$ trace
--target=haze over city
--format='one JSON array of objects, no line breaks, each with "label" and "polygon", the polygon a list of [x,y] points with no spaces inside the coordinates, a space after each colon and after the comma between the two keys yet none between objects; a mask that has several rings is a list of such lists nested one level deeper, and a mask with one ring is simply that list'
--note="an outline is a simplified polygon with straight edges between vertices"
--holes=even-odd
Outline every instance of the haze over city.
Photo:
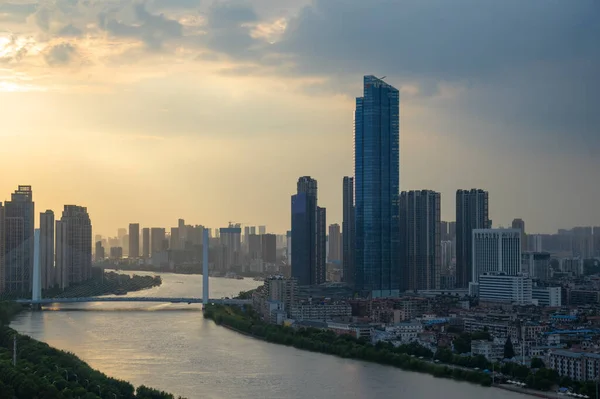
[{"label": "haze over city", "polygon": [[225,226],[229,220],[268,225],[271,231],[285,232],[290,224],[289,200],[299,176],[310,175],[319,181],[319,203],[328,208],[328,223],[341,222],[342,176],[353,174],[352,143],[354,97],[362,95],[360,81],[363,74],[376,74],[400,89],[400,190],[431,189],[442,193],[442,220],[453,220],[455,189],[478,187],[490,191],[490,216],[494,223],[508,225],[515,216],[525,219],[531,232],[553,232],[559,228],[600,223],[597,210],[600,137],[597,129],[600,86],[599,9],[593,1],[564,2],[384,1],[279,1],[239,2],[176,0],[84,2],[11,0],[0,3],[0,97],[2,121],[0,155],[0,192],[9,193],[20,183],[35,187],[37,209],[60,209],[64,203],[87,204],[96,233],[108,234],[134,220],[146,225],[168,225],[180,217],[204,225]]}]

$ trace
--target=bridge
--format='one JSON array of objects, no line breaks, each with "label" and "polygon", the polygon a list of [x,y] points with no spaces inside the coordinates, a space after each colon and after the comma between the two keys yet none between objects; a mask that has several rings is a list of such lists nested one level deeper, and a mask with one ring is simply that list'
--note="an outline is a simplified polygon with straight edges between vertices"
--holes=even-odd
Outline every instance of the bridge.
[{"label": "bridge", "polygon": [[[101,302],[143,302],[166,303],[204,304],[204,300],[200,298],[154,297],[125,297],[118,296],[114,297],[98,297],[58,298],[24,299],[14,301],[21,304],[29,304],[42,305],[66,303],[78,303]],[[234,299],[210,299],[206,302],[209,304],[213,304],[236,305],[240,306],[250,304],[252,300]]]},{"label": "bridge", "polygon": [[208,251],[209,245],[208,230],[205,229],[203,239],[204,250],[203,253],[203,278],[202,297],[142,297],[120,296],[106,296],[90,297],[86,296],[78,297],[63,297],[43,298],[41,286],[41,269],[39,253],[39,246],[40,236],[37,230],[34,236],[34,242],[36,250],[34,252],[34,260],[32,294],[31,299],[17,299],[16,302],[21,304],[42,305],[72,303],[107,302],[143,302],[166,303],[208,304],[215,304],[236,305],[240,306],[250,304],[250,300],[224,298],[218,299],[209,299],[209,292]]}]

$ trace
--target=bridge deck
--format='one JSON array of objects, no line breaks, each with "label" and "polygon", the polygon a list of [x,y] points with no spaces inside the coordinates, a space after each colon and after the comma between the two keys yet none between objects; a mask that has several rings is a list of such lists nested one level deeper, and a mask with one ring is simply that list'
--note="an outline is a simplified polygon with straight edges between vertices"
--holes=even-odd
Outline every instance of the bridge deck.
[{"label": "bridge deck", "polygon": [[[142,302],[175,303],[186,303],[190,304],[195,303],[203,303],[202,298],[149,297],[92,297],[70,298],[44,298],[39,300],[25,299],[16,300],[17,303],[26,304],[41,304],[66,303],[106,302]],[[252,300],[232,299],[209,299],[209,303],[214,304],[241,305],[250,304]]]}]

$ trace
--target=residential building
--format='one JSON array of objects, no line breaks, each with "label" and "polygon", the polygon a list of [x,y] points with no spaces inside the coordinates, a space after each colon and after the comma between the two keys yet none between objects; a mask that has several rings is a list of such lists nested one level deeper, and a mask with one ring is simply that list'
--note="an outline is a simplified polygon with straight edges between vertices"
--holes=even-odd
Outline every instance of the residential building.
[{"label": "residential building", "polygon": [[60,221],[56,222],[56,281],[60,288],[65,288],[74,283],[79,283],[87,280],[92,277],[91,271],[92,249],[92,227],[87,208],[74,205],[65,205]]},{"label": "residential building", "polygon": [[479,275],[478,283],[478,294],[480,302],[500,302],[511,303],[519,305],[528,305],[532,304],[532,280],[524,276],[518,276],[510,275],[500,272],[490,273]]},{"label": "residential building", "polygon": [[532,299],[537,302],[538,306],[555,307],[562,307],[562,298],[561,287],[532,287]]},{"label": "residential building", "polygon": [[54,265],[55,257],[55,221],[54,212],[48,209],[47,211],[40,213],[40,230],[39,257],[40,261],[41,283],[42,289],[47,289],[53,287],[56,282],[55,269]]},{"label": "residential building", "polygon": [[338,223],[329,225],[328,244],[329,248],[328,255],[328,262],[340,262],[342,259],[342,238],[341,233],[340,226]]},{"label": "residential building", "polygon": [[457,288],[467,288],[472,278],[473,272],[472,266],[473,258],[472,253],[473,249],[472,240],[473,237],[472,232],[476,229],[484,229],[490,227],[488,211],[488,192],[480,189],[474,189],[470,190],[457,190],[456,197],[456,222],[455,226],[456,236],[456,280]]},{"label": "residential building", "polygon": [[296,298],[298,290],[297,284],[297,280],[292,278],[285,278],[282,276],[273,276],[267,279],[266,279],[264,283],[267,300],[278,301],[284,304],[284,310],[289,312],[296,302]]},{"label": "residential building", "polygon": [[276,234],[264,234],[261,236],[262,252],[262,260],[266,263],[275,264],[277,260],[276,253]]},{"label": "residential building", "polygon": [[181,245],[181,238],[180,236],[181,232],[178,227],[171,227],[170,240],[170,242],[169,249],[176,250],[178,250],[183,249]]},{"label": "residential building", "polygon": [[564,258],[560,260],[560,265],[561,271],[570,273],[575,276],[579,276],[583,275],[583,258]]},{"label": "residential building", "polygon": [[140,243],[139,239],[140,229],[138,223],[130,223],[129,226],[129,249],[128,254],[129,258],[138,258],[140,255]]},{"label": "residential building", "polygon": [[473,340],[471,343],[471,355],[474,356],[480,355],[485,357],[489,361],[496,361],[503,358],[504,352],[504,343],[498,344],[497,342],[485,340]]},{"label": "residential building", "polygon": [[222,268],[229,270],[232,268],[241,264],[241,224],[232,224],[230,223],[228,227],[219,229],[220,235],[220,244],[223,251]]},{"label": "residential building", "polygon": [[292,268],[291,275],[298,280],[298,285],[312,285],[324,282],[317,279],[317,181],[309,176],[305,176],[298,179],[297,188],[297,194],[293,195],[291,199],[291,218],[293,250],[292,253]]},{"label": "residential building", "polygon": [[165,228],[153,227],[155,228],[151,228],[151,244],[150,248],[152,257],[156,253],[158,253],[164,250],[164,243],[166,239],[166,235]]},{"label": "residential building", "polygon": [[123,248],[121,247],[111,247],[110,250],[110,258],[114,260],[118,260],[123,258]]},{"label": "residential building", "polygon": [[17,190],[11,194],[11,200],[4,203],[4,268],[3,272],[4,282],[4,290],[8,292],[31,293],[34,252],[34,205],[31,186],[18,186]]},{"label": "residential building", "polygon": [[143,228],[142,231],[142,255],[144,259],[148,259],[150,256],[150,229],[148,228]]},{"label": "residential building", "polygon": [[401,254],[400,259],[402,267],[401,290],[428,290],[440,288],[441,263],[440,210],[441,198],[439,193],[428,190],[403,192],[400,195],[400,242]]},{"label": "residential building", "polygon": [[354,122],[355,216],[356,232],[355,287],[360,293],[374,297],[391,297],[398,296],[400,291],[400,272],[399,209],[398,205],[400,172],[399,165],[399,91],[379,78],[370,75],[364,77],[364,95],[357,98]]},{"label": "residential building", "polygon": [[342,251],[343,269],[343,281],[353,288],[355,281],[355,266],[354,262],[355,256],[355,219],[354,196],[354,178],[346,176],[343,179],[343,212],[342,233],[343,247]]},{"label": "residential building", "polygon": [[[105,259],[105,250],[102,244],[102,241],[97,241],[95,244],[95,261],[98,262],[99,262]],[[56,282],[58,283],[58,279]]]},{"label": "residential building", "polygon": [[251,234],[248,237],[248,253],[251,260],[261,259],[262,255],[262,244],[261,235]]},{"label": "residential building", "polygon": [[286,253],[287,263],[290,267],[292,263],[292,234],[290,229],[286,233]]},{"label": "residential building", "polygon": [[266,233],[266,226],[262,225],[264,226],[258,226],[258,234],[261,235],[265,235]]},{"label": "residential building", "polygon": [[327,239],[326,208],[321,207],[317,207],[317,249],[316,254],[317,258],[315,275],[314,276],[314,280],[316,284],[321,284],[326,281],[327,249]]},{"label": "residential building", "polygon": [[515,229],[474,229],[472,233],[472,271],[471,282],[477,283],[480,275],[489,272],[502,272],[508,275],[513,276],[521,274],[521,252],[520,231]]},{"label": "residential building", "polygon": [[548,352],[546,366],[551,369],[556,370],[561,377],[568,377],[575,381],[597,381],[600,371],[600,354],[592,353],[577,352],[568,350],[553,350]]}]

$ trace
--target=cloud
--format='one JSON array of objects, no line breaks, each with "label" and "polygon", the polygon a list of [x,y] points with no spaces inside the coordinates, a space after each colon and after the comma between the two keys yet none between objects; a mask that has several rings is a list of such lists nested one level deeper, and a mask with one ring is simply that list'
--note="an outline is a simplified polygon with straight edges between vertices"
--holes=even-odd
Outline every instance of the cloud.
[{"label": "cloud", "polygon": [[171,9],[175,10],[182,9],[197,9],[201,4],[201,0],[151,0],[149,5],[152,9],[159,10]]},{"label": "cloud", "polygon": [[126,37],[138,39],[144,42],[148,48],[155,50],[161,49],[164,42],[172,39],[181,38],[183,35],[183,26],[176,20],[170,19],[163,14],[153,14],[149,12],[142,3],[133,5],[133,17],[131,23],[123,22],[117,18],[116,11],[100,13],[99,18],[100,27],[116,37]]},{"label": "cloud", "polygon": [[8,1],[0,4],[0,21],[21,22],[25,22],[26,18],[36,10],[37,6],[35,3],[28,3],[12,2]]},{"label": "cloud", "polygon": [[78,54],[77,48],[73,44],[67,43],[63,43],[52,46],[45,54],[44,57],[49,66],[60,66],[70,64]]},{"label": "cloud", "polygon": [[58,35],[64,37],[78,37],[82,35],[83,31],[72,24],[68,24],[62,28],[58,31]]}]

